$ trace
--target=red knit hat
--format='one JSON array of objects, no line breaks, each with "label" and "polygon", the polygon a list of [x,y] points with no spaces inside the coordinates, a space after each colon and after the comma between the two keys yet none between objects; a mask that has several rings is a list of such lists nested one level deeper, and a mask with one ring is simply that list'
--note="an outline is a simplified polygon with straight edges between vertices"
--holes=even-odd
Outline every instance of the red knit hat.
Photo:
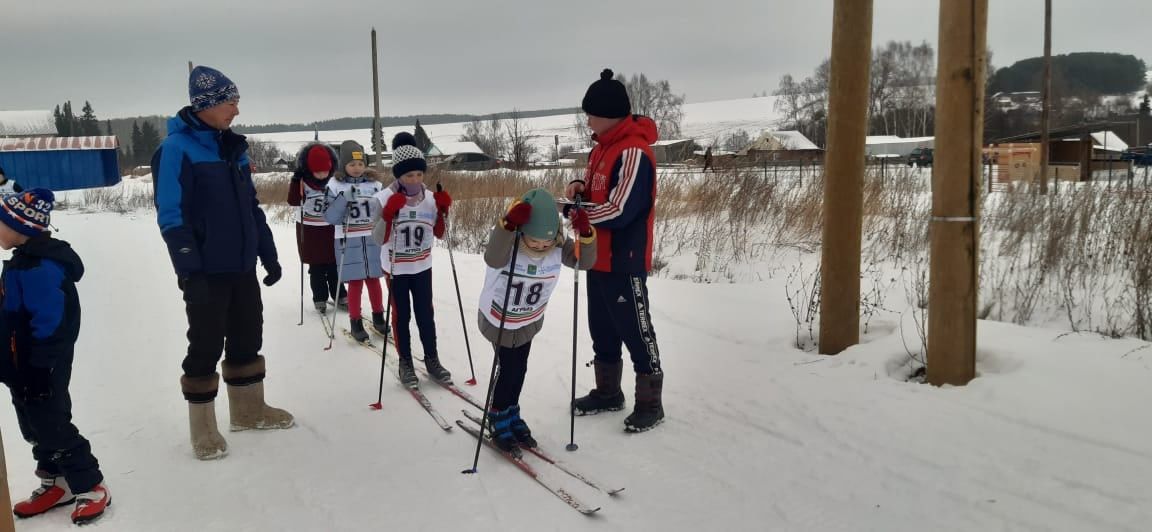
[{"label": "red knit hat", "polygon": [[313,172],[331,172],[333,166],[329,150],[323,146],[319,145],[314,145],[308,151],[306,157],[306,165],[307,169]]}]

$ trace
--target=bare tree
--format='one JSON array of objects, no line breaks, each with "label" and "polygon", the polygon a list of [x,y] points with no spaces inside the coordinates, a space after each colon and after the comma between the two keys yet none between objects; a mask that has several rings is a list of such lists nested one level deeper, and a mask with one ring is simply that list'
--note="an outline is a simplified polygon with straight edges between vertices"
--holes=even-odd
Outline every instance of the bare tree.
[{"label": "bare tree", "polygon": [[740,129],[731,133],[723,142],[718,144],[723,147],[726,151],[737,152],[748,146],[751,142],[751,138],[749,134],[746,130]]},{"label": "bare tree", "polygon": [[830,78],[830,60],[825,59],[812,75],[797,83],[792,76],[787,74],[782,77],[775,95],[779,97],[775,105],[777,110],[785,116],[777,122],[777,128],[797,130],[820,145],[824,144],[827,125],[827,107]]},{"label": "bare tree", "polygon": [[527,123],[522,117],[518,109],[514,109],[509,116],[506,129],[507,135],[508,157],[515,168],[524,169],[529,165],[531,157],[536,153],[536,146],[530,143],[532,132]]},{"label": "bare tree", "polygon": [[464,132],[458,140],[465,142],[473,142],[485,153],[494,157],[502,157],[505,150],[505,144],[502,119],[493,118],[486,122],[476,119],[465,125]]},{"label": "bare tree", "polygon": [[871,68],[870,96],[869,111],[872,132],[887,135],[892,133],[891,112],[894,101],[894,88],[892,84],[896,74],[895,50],[897,43],[890,40],[885,47],[874,49]]},{"label": "bare tree", "polygon": [[279,150],[274,143],[248,138],[249,149],[248,152],[249,158],[253,165],[260,171],[266,171],[274,167],[277,160],[282,158],[286,161],[290,159],[291,155]]},{"label": "bare tree", "polygon": [[590,148],[592,145],[591,131],[586,124],[586,117],[583,112],[578,110],[574,113],[573,120],[573,126],[576,139],[579,148]]},{"label": "bare tree", "polygon": [[670,139],[680,138],[681,133],[681,125],[683,118],[682,107],[685,99],[684,95],[677,95],[672,92],[670,84],[667,80],[654,81],[649,80],[644,73],[639,73],[627,78],[622,74],[617,74],[616,79],[624,83],[631,101],[633,113],[650,117],[655,121],[661,138]]},{"label": "bare tree", "polygon": [[780,127],[792,127],[801,121],[804,95],[800,84],[789,74],[785,74],[781,78],[774,94],[777,98],[774,103],[774,109],[783,116],[779,121]]}]

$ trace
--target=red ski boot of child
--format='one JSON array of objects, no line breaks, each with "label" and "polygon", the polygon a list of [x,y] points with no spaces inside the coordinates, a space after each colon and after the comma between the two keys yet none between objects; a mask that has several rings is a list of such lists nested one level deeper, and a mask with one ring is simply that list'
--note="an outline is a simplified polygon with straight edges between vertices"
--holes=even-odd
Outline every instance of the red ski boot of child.
[{"label": "red ski boot of child", "polygon": [[41,477],[41,487],[36,489],[28,499],[16,503],[13,507],[13,514],[20,518],[27,518],[39,515],[58,507],[72,503],[75,499],[63,476],[51,476],[38,471],[37,475]]},{"label": "red ski boot of child", "polygon": [[111,497],[106,487],[101,483],[94,487],[90,491],[76,495],[76,505],[71,515],[73,523],[78,524],[85,524],[96,520],[103,516],[106,510],[111,504]]}]

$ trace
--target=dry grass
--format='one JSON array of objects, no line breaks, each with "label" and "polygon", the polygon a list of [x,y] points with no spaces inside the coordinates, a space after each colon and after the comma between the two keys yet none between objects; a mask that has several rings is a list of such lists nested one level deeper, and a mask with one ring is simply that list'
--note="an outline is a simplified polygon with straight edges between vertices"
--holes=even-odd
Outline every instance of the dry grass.
[{"label": "dry grass", "polygon": [[[1012,185],[1002,192],[981,194],[980,317],[1020,323],[1045,323],[1063,318],[1073,330],[1152,339],[1152,195],[1142,189],[1063,183],[1058,191],[1041,197],[1026,186]],[[794,168],[727,168],[704,177],[693,171],[660,169],[654,246],[654,274],[660,275],[675,256],[694,255],[695,271],[689,278],[699,282],[746,280],[748,265],[768,261],[782,253],[815,253],[820,247],[824,179],[820,168],[807,166],[802,175]],[[884,280],[882,264],[904,274],[907,297],[921,303],[927,291],[928,218],[931,206],[928,174],[897,167],[881,173],[869,167],[863,183],[864,204],[863,251],[864,275],[889,286],[896,280]],[[441,183],[455,198],[450,224],[450,243],[456,249],[475,253],[482,249],[489,230],[512,198],[536,186],[559,193],[567,182],[583,175],[582,169],[557,169],[537,172],[430,172],[425,182],[432,188]],[[151,187],[120,187],[85,191],[81,208],[119,212],[152,208]],[[286,206],[288,174],[275,174],[257,179],[257,193],[273,221],[288,222],[294,211]],[[867,313],[883,308],[884,295],[874,287],[863,296]],[[811,287],[789,295],[816,297]],[[795,302],[799,309],[810,309],[814,301]],[[798,286],[808,286],[811,274],[806,273]]]}]

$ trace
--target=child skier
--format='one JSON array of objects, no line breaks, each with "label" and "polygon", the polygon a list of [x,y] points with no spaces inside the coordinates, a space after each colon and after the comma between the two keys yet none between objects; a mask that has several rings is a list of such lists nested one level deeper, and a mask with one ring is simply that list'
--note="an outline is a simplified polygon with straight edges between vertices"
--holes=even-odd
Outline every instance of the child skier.
[{"label": "child skier", "polygon": [[0,167],[0,194],[7,194],[23,192],[24,189],[15,181],[7,175],[2,167]]},{"label": "child skier", "polygon": [[[532,339],[542,329],[544,310],[558,281],[561,265],[583,270],[591,268],[596,262],[596,238],[585,211],[571,208],[569,218],[579,237],[579,245],[560,231],[560,219],[553,196],[544,189],[533,189],[512,203],[500,223],[491,229],[484,257],[488,267],[479,306],[479,327],[484,337],[493,343],[497,353],[499,371],[494,388],[489,416],[492,441],[507,453],[519,446],[536,447],[529,428],[520,415],[519,396],[523,386]],[[511,265],[513,248],[518,245],[516,263]],[[514,277],[509,292],[509,275]],[[505,302],[506,292],[511,302]]]},{"label": "child skier", "polygon": [[375,221],[380,217],[380,205],[373,196],[382,188],[374,172],[368,172],[363,147],[354,141],[348,140],[341,145],[339,156],[340,170],[327,185],[325,220],[334,227],[335,249],[339,274],[339,282],[348,282],[348,302],[351,335],[358,342],[367,341],[369,337],[363,326],[361,306],[362,289],[367,286],[372,312],[372,325],[382,334],[386,334],[387,326],[384,320],[382,294],[379,278],[383,275],[381,267],[379,246],[371,237]]},{"label": "child skier", "polygon": [[423,183],[426,161],[413,136],[405,131],[395,135],[392,143],[394,183],[375,195],[382,208],[382,216],[373,233],[382,250],[380,259],[389,283],[389,291],[395,315],[393,319],[399,362],[398,376],[405,386],[416,387],[418,383],[413,367],[409,321],[414,311],[422,345],[425,365],[432,378],[445,383],[451,383],[451,373],[440,364],[438,357],[433,306],[431,252],[435,238],[444,238],[446,216],[452,199],[445,190],[431,194]]},{"label": "child skier", "polygon": [[0,356],[0,378],[10,389],[20,429],[25,440],[31,443],[41,485],[29,498],[14,505],[13,511],[17,517],[28,518],[76,501],[71,517],[74,523],[83,524],[100,518],[111,503],[111,498],[89,443],[72,423],[71,400],[69,388],[75,344],[80,330],[80,305],[75,284],[83,275],[83,263],[67,242],[54,239],[48,230],[54,199],[52,192],[44,189],[32,189],[23,193],[3,195],[0,209],[0,248],[15,250],[10,260],[4,262],[0,295],[0,336],[8,352]]},{"label": "child skier", "polygon": [[326,314],[329,298],[341,309],[347,306],[347,297],[344,286],[339,279],[334,246],[335,236],[334,227],[325,220],[326,195],[327,185],[335,171],[338,158],[336,152],[325,144],[317,142],[304,146],[297,158],[297,167],[290,182],[287,204],[300,208],[301,219],[297,223],[297,242],[301,263],[309,265],[309,279],[315,309],[322,314]]}]

